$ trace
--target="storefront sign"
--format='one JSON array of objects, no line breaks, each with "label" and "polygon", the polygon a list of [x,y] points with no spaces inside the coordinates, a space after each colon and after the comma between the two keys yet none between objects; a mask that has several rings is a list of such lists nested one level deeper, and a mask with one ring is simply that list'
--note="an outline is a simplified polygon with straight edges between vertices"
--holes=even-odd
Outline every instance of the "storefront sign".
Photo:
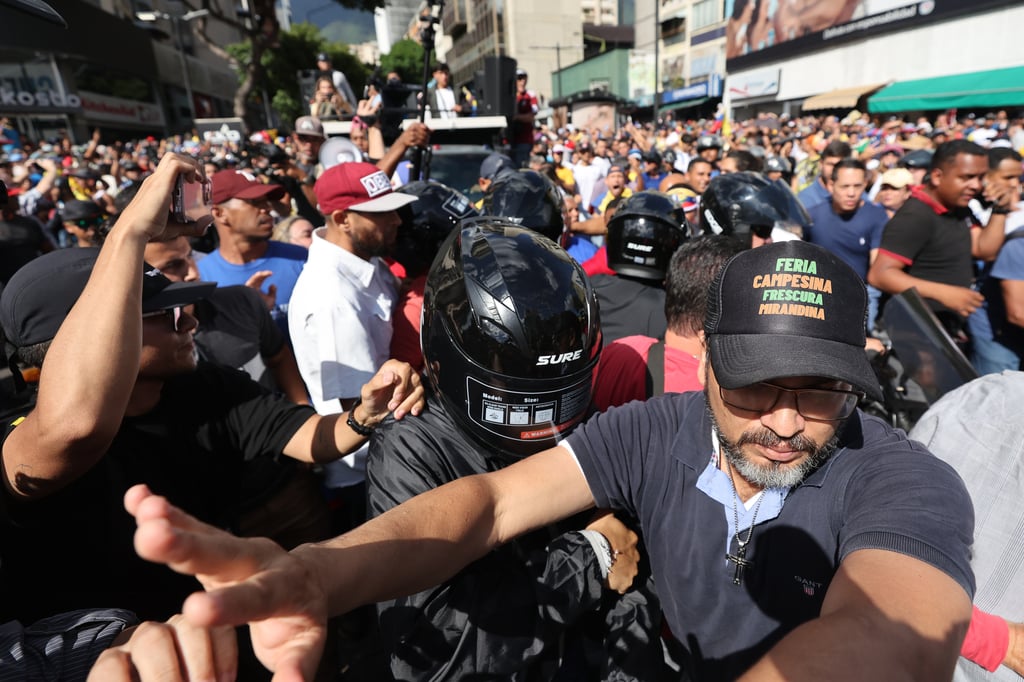
[{"label": "storefront sign", "polygon": [[79,109],[83,106],[79,96],[72,93],[65,95],[53,90],[32,92],[22,90],[16,91],[0,87],[0,108],[7,110],[22,108],[35,110],[40,109]]},{"label": "storefront sign", "polygon": [[210,119],[195,119],[195,126],[205,142],[215,144],[239,143],[243,140],[244,132],[244,121],[240,118],[212,118]]},{"label": "storefront sign", "polygon": [[680,88],[664,92],[662,98],[662,104],[668,104],[707,97],[717,97],[721,95],[721,77],[717,75],[712,75],[709,80],[701,83],[695,84],[685,88]]},{"label": "storefront sign", "polygon": [[768,69],[759,71],[728,76],[728,90],[732,99],[737,100],[778,94],[780,82],[780,69]]},{"label": "storefront sign", "polygon": [[84,91],[80,93],[81,106],[88,120],[99,122],[122,123],[152,126],[163,126],[164,122],[163,112],[159,106],[153,103],[112,97]]}]

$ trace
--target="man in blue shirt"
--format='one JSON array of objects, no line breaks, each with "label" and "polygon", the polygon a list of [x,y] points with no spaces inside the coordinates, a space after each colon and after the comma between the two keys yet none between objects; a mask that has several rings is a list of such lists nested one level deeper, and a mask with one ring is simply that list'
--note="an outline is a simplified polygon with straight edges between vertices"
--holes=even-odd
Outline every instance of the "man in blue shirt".
[{"label": "man in blue shirt", "polygon": [[[808,212],[814,224],[805,230],[806,240],[824,247],[846,262],[865,281],[867,272],[877,252],[888,216],[883,208],[862,198],[866,183],[867,172],[864,163],[848,157],[835,164],[831,172],[830,200],[810,207]],[[872,287],[869,291],[868,329],[872,327],[877,311],[879,292]]]},{"label": "man in blue shirt", "polygon": [[276,322],[287,332],[287,306],[296,281],[303,268],[308,252],[305,248],[270,240],[274,227],[270,201],[281,198],[285,191],[281,186],[261,183],[252,175],[244,171],[226,170],[216,173],[212,178],[213,207],[212,213],[219,240],[218,249],[199,261],[198,265],[202,280],[216,282],[221,286],[246,285],[259,289]]},{"label": "man in blue shirt", "polygon": [[832,174],[832,170],[839,161],[851,157],[851,149],[848,144],[840,141],[833,141],[826,146],[821,155],[821,173],[815,181],[798,193],[798,200],[809,210],[814,206],[821,203],[828,203],[831,197],[828,187],[828,180]]}]

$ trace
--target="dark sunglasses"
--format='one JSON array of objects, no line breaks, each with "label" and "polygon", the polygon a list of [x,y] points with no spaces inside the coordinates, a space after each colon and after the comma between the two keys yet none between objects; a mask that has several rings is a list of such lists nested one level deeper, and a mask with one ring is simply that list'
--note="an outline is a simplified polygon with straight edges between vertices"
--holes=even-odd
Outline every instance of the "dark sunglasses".
[{"label": "dark sunglasses", "polygon": [[79,219],[72,222],[79,227],[85,229],[92,227],[97,227],[104,223],[105,218],[102,216],[98,216],[91,219]]},{"label": "dark sunglasses", "polygon": [[173,332],[181,332],[180,326],[183,310],[183,306],[174,306],[174,307],[142,314],[142,319],[153,318],[161,316],[165,317],[170,324]]},{"label": "dark sunglasses", "polygon": [[793,394],[798,413],[806,419],[818,421],[836,421],[844,419],[851,415],[864,394],[859,392],[836,389],[803,388],[791,389],[764,382],[736,389],[727,389],[720,386],[720,394],[724,403],[732,407],[747,411],[762,413],[772,411],[783,393]]}]

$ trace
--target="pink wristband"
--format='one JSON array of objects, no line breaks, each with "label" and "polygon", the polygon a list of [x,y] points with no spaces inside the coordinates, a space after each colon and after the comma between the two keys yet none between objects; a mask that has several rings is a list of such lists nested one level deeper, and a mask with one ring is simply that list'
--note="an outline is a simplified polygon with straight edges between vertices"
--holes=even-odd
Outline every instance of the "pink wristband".
[{"label": "pink wristband", "polygon": [[997,670],[1005,658],[1009,643],[1009,627],[1006,621],[1000,617],[982,611],[974,606],[971,620],[968,631],[961,649],[961,655],[991,672]]}]

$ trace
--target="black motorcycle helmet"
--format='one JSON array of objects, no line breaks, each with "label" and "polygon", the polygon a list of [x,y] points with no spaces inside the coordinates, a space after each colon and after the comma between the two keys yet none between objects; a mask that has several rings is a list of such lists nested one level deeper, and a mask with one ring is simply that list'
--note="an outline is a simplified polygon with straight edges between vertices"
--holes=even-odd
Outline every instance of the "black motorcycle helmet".
[{"label": "black motorcycle helmet", "polygon": [[482,211],[483,215],[506,218],[516,224],[535,230],[558,244],[563,245],[563,235],[568,225],[564,204],[558,189],[548,177],[532,169],[524,169],[517,172],[504,172],[497,176],[483,200]]},{"label": "black motorcycle helmet", "polygon": [[812,222],[806,211],[786,184],[780,180],[772,181],[760,173],[740,172],[717,176],[712,179],[701,200],[700,225],[703,234],[728,234],[749,241],[752,234],[767,240],[773,228],[778,227],[796,233],[798,227],[801,235]]},{"label": "black motorcycle helmet", "polygon": [[897,163],[897,167],[901,167],[909,169],[914,168],[930,168],[931,162],[934,152],[929,149],[921,149],[907,152]]},{"label": "black motorcycle helmet", "polygon": [[417,196],[418,200],[397,209],[402,220],[392,256],[405,268],[407,275],[414,277],[426,272],[445,238],[464,218],[475,217],[480,215],[465,195],[437,181],[414,181],[402,186],[401,192]]},{"label": "black motorcycle helmet", "polygon": [[722,149],[723,145],[721,138],[715,135],[702,135],[697,139],[696,150],[699,152],[706,149]]},{"label": "black motorcycle helmet", "polygon": [[786,158],[772,155],[765,158],[764,163],[764,172],[773,172],[790,173],[791,171],[790,163]]},{"label": "black motorcycle helmet", "polygon": [[592,382],[602,344],[597,298],[583,269],[562,248],[535,232],[499,218],[483,217],[464,221],[442,245],[426,281],[421,328],[421,341],[428,377],[435,392],[455,420],[480,442],[516,457],[526,457],[552,445],[586,416],[591,398]]},{"label": "black motorcycle helmet", "polygon": [[660,281],[664,279],[672,255],[688,236],[688,226],[682,206],[669,195],[651,190],[646,190],[632,195],[621,202],[607,226],[606,244],[608,264],[611,269],[621,275]]}]

